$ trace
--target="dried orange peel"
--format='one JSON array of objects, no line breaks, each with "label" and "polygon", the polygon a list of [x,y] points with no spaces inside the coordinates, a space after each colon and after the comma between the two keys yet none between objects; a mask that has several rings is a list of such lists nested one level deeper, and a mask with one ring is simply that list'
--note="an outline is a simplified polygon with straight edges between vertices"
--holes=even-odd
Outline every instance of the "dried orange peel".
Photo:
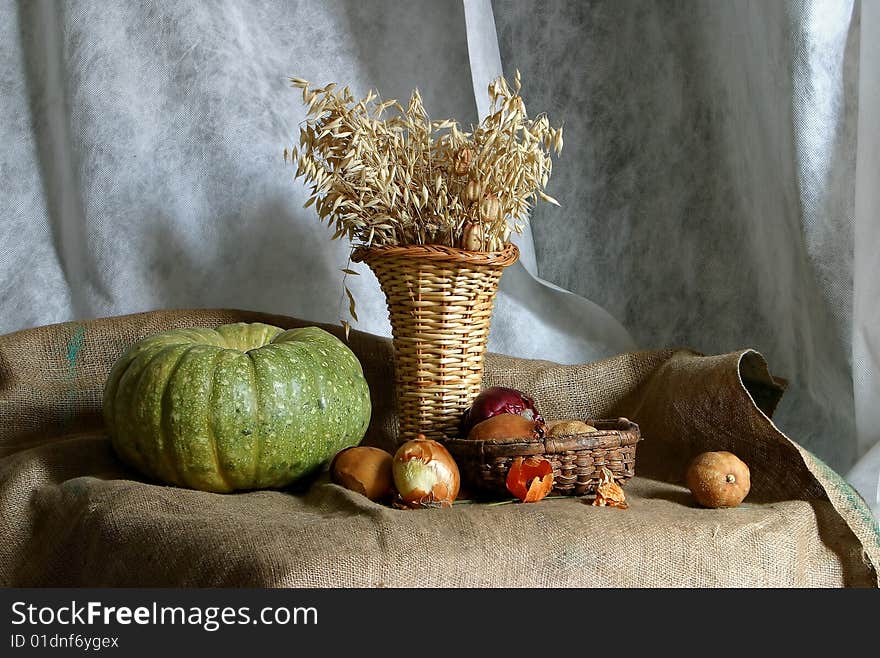
[{"label": "dried orange peel", "polygon": [[620,485],[614,479],[613,473],[606,467],[603,466],[595,498],[592,505],[597,506],[603,506],[616,507],[627,510],[628,506],[625,499],[625,495]]},{"label": "dried orange peel", "polygon": [[534,457],[517,457],[510,466],[506,480],[506,486],[509,492],[524,503],[539,501],[548,495],[553,486],[553,471],[551,463],[547,460]]}]

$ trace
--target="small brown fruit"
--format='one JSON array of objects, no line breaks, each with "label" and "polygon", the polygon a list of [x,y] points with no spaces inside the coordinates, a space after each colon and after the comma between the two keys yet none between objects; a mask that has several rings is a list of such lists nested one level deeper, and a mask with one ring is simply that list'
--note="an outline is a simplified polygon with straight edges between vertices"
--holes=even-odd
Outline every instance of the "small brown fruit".
[{"label": "small brown fruit", "polygon": [[597,432],[597,429],[580,420],[556,420],[547,422],[548,434],[551,436],[558,436],[578,434],[593,432]]},{"label": "small brown fruit", "polygon": [[748,466],[734,454],[726,451],[705,452],[695,457],[688,467],[686,475],[686,483],[698,503],[706,507],[713,508],[737,507],[750,491],[750,472]]},{"label": "small brown fruit", "polygon": [[481,440],[507,438],[535,438],[539,436],[543,424],[537,421],[528,419],[518,414],[505,413],[494,416],[475,425],[468,434],[468,439]]},{"label": "small brown fruit", "polygon": [[331,479],[334,483],[361,494],[373,501],[387,500],[394,492],[392,468],[392,455],[382,449],[366,446],[347,447],[336,455],[331,463],[330,470]]}]

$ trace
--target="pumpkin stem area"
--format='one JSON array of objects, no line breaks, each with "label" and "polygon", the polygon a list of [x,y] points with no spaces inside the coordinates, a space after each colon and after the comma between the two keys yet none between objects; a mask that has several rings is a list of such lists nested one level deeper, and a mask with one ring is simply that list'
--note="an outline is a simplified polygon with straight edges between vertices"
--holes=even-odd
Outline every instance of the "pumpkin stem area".
[{"label": "pumpkin stem area", "polygon": [[736,477],[731,473],[732,474],[727,474],[726,478],[726,482],[731,483],[735,483],[736,481]]},{"label": "pumpkin stem area", "polygon": [[255,344],[250,344],[231,346],[230,347],[246,354],[249,354],[271,343],[271,340],[266,340],[253,343]]},{"label": "pumpkin stem area", "polygon": [[270,344],[273,340],[283,332],[280,328],[260,323],[237,323],[219,327],[217,331],[224,347],[242,352],[246,354]]}]

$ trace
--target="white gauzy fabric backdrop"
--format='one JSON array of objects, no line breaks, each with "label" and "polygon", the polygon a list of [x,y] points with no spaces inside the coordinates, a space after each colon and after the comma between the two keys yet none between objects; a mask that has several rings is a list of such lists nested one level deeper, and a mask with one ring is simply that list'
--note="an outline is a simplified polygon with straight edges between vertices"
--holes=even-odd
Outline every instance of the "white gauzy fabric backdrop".
[{"label": "white gauzy fabric backdrop", "polygon": [[[522,70],[526,106],[565,123],[566,146],[549,186],[563,208],[539,207],[522,241],[523,262],[505,274],[496,309],[490,349],[565,362],[587,361],[630,349],[685,345],[709,353],[754,346],[791,385],[775,420],[782,430],[850,477],[876,511],[880,465],[880,353],[878,185],[880,181],[880,5],[866,2],[719,2],[707,3],[445,0],[109,3],[92,0],[0,2],[0,333],[53,322],[170,307],[239,307],[332,322],[345,316],[339,269],[347,265],[348,244],[330,242],[280,153],[295,140],[304,111],[286,76],[349,83],[359,93],[375,87],[386,97],[405,97],[418,86],[432,115],[473,123],[484,108],[485,81],[500,70]],[[348,277],[359,303],[359,329],[389,335],[384,303],[374,277],[362,267],[362,277]]]}]

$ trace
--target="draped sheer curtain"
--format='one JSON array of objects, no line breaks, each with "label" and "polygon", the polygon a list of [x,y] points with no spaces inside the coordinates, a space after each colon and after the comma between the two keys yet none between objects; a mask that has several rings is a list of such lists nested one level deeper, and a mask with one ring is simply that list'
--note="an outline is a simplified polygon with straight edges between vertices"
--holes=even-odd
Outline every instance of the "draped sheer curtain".
[{"label": "draped sheer curtain", "polygon": [[[0,3],[0,162],[4,178],[0,205],[0,332],[47,323],[169,307],[239,307],[333,322],[345,316],[341,280],[350,245],[329,240],[330,233],[303,204],[306,191],[280,157],[295,139],[305,112],[285,76],[349,83],[359,93],[375,87],[386,97],[403,97],[419,86],[431,115],[475,123],[486,110],[485,84],[496,75],[521,70],[527,107],[565,123],[566,148],[556,164],[549,191],[563,207],[539,206],[519,243],[524,257],[503,278],[489,347],[495,351],[572,363],[639,348],[687,346],[709,354],[753,346],[765,355],[775,373],[789,379],[789,390],[775,418],[780,429],[846,475],[877,513],[880,460],[880,318],[878,186],[880,182],[880,5],[855,1],[728,2],[552,1],[535,4],[512,0],[239,2],[121,3],[39,0]],[[359,302],[359,329],[389,335],[383,297],[368,269],[348,281]]]}]

